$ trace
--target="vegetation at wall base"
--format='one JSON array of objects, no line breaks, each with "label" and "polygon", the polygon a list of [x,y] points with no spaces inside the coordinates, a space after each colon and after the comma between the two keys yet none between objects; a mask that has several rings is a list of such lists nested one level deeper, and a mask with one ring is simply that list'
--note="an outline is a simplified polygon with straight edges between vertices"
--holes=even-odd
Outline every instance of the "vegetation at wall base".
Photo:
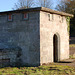
[{"label": "vegetation at wall base", "polygon": [[9,67],[3,68],[0,69],[0,75],[13,75],[11,74],[16,75],[51,75],[49,74],[54,75],[75,75],[75,67],[64,66],[58,65],[46,65],[48,66],[43,65],[45,66],[33,67],[19,67],[21,68],[13,67],[14,68]]}]

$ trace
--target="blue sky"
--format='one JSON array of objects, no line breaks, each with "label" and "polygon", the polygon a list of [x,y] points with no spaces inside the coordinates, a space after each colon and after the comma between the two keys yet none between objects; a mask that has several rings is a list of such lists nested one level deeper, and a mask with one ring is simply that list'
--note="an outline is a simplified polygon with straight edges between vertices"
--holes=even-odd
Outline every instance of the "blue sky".
[{"label": "blue sky", "polygon": [[[0,0],[0,12],[5,11],[13,10],[11,9],[13,8],[15,3],[17,3],[18,0]],[[55,4],[56,4],[56,0],[52,0]]]},{"label": "blue sky", "polygon": [[8,11],[13,9],[12,8],[14,7],[14,4],[19,0],[0,0],[0,12],[4,11]]}]

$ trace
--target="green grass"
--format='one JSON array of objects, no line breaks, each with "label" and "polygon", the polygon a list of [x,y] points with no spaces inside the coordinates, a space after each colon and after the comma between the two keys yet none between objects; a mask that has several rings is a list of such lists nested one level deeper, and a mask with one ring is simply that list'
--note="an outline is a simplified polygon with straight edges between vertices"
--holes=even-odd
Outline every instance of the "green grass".
[{"label": "green grass", "polygon": [[2,68],[0,70],[0,75],[75,75],[75,67],[64,66],[56,65],[46,65],[48,66],[43,65],[45,66],[33,67],[24,67],[16,68],[18,67],[10,68],[12,67]]},{"label": "green grass", "polygon": [[71,44],[68,46],[72,47],[75,47],[75,44]]}]

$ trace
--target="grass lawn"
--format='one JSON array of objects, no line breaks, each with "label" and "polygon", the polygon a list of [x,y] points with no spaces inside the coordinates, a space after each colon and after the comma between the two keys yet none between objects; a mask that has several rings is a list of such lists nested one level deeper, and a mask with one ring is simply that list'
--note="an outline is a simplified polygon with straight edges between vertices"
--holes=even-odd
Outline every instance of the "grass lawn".
[{"label": "grass lawn", "polygon": [[75,67],[64,66],[58,65],[51,65],[47,66],[43,65],[45,66],[33,67],[22,67],[18,68],[16,67],[10,68],[12,67],[5,68],[1,68],[0,71],[0,75],[75,75]]}]

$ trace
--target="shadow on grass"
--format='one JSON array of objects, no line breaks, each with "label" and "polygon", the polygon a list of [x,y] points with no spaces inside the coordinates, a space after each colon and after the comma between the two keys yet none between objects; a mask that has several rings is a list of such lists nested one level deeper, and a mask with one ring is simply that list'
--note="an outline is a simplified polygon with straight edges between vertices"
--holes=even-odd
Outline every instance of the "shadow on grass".
[{"label": "shadow on grass", "polygon": [[60,61],[57,63],[71,63],[73,62],[67,61]]},{"label": "shadow on grass", "polygon": [[16,67],[17,68],[28,67],[39,67],[41,65],[32,66],[34,65],[19,65],[17,66],[9,65],[7,66],[0,66],[0,68],[7,68],[11,67],[12,68]]}]

